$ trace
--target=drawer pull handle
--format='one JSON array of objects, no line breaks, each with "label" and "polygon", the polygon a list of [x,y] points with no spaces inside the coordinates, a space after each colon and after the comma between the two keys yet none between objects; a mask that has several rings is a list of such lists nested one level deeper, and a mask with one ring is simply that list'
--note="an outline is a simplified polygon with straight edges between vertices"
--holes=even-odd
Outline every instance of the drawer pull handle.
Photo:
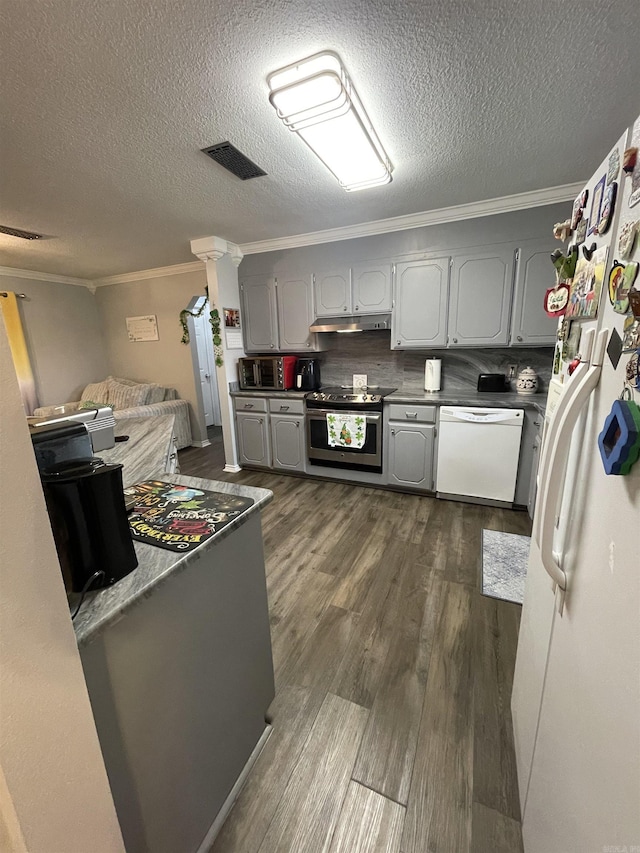
[{"label": "drawer pull handle", "polygon": [[289,406],[280,405],[280,411],[287,411],[289,410]]},{"label": "drawer pull handle", "polygon": [[244,404],[244,408],[249,409],[253,408],[254,406],[254,404],[250,404],[246,403]]},{"label": "drawer pull handle", "polygon": [[411,412],[407,411],[406,413],[406,417],[409,419],[417,419],[418,415],[418,413],[416,412]]}]

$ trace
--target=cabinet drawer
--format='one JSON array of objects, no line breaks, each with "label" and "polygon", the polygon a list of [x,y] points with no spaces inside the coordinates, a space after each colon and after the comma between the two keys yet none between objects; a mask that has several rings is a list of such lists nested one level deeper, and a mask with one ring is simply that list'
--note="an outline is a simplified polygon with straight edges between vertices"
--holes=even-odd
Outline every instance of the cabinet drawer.
[{"label": "cabinet drawer", "polygon": [[267,399],[262,397],[235,397],[235,410],[238,412],[242,411],[257,412],[267,412]]},{"label": "cabinet drawer", "polygon": [[268,400],[269,412],[280,414],[304,414],[304,399],[293,399],[271,398]]},{"label": "cabinet drawer", "polygon": [[394,420],[420,422],[427,423],[435,423],[436,417],[436,406],[430,405],[390,404],[389,404],[388,407],[389,420]]}]

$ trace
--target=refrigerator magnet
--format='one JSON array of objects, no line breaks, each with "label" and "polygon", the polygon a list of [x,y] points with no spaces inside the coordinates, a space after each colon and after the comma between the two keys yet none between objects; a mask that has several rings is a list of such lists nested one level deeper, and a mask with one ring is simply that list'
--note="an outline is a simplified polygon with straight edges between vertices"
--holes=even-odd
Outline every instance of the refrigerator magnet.
[{"label": "refrigerator magnet", "polygon": [[544,299],[544,309],[548,316],[553,317],[557,317],[561,316],[565,313],[569,298],[570,290],[569,286],[570,282],[565,281],[560,283],[555,287],[547,290]]},{"label": "refrigerator magnet", "polygon": [[583,206],[581,200],[581,195],[574,200],[571,219],[571,227],[572,231],[575,231],[579,223],[583,218]]},{"label": "refrigerator magnet", "polygon": [[632,287],[628,294],[630,309],[633,315],[636,319],[640,318],[640,291],[633,287]]},{"label": "refrigerator magnet", "polygon": [[600,214],[606,183],[606,175],[605,173],[595,186],[592,200],[589,220],[591,224],[589,231],[589,235],[598,233],[598,224],[600,220]]},{"label": "refrigerator magnet", "polygon": [[636,350],[632,355],[625,368],[625,374],[627,383],[635,390],[640,390],[640,350]]},{"label": "refrigerator magnet", "polygon": [[620,165],[620,155],[618,150],[616,147],[610,154],[608,162],[608,168],[606,178],[606,183],[611,184],[618,176]]},{"label": "refrigerator magnet", "polygon": [[622,167],[625,174],[629,174],[633,173],[637,161],[638,149],[637,147],[630,147],[625,150],[623,157],[623,162]]},{"label": "refrigerator magnet", "polygon": [[607,188],[604,194],[603,201],[601,208],[600,216],[597,227],[598,234],[602,235],[606,233],[610,225],[612,218],[616,200],[617,192],[617,184],[614,180]]},{"label": "refrigerator magnet", "polygon": [[640,455],[640,408],[635,402],[627,400],[616,400],[598,437],[598,444],[605,471],[609,475],[627,475]]},{"label": "refrigerator magnet", "polygon": [[584,243],[587,235],[587,231],[589,222],[587,218],[583,216],[578,223],[576,228],[575,235],[575,244],[580,244]]},{"label": "refrigerator magnet", "polygon": [[640,221],[635,221],[625,223],[620,230],[618,245],[619,254],[622,259],[629,259],[633,253],[634,249]]},{"label": "refrigerator magnet", "polygon": [[625,319],[623,327],[623,336],[622,345],[624,353],[632,352],[640,347],[640,320],[632,315],[628,315]]},{"label": "refrigerator magnet", "polygon": [[638,263],[624,265],[615,259],[609,275],[608,288],[609,298],[615,312],[622,314],[627,314],[629,307],[629,292],[637,273],[638,267]]}]

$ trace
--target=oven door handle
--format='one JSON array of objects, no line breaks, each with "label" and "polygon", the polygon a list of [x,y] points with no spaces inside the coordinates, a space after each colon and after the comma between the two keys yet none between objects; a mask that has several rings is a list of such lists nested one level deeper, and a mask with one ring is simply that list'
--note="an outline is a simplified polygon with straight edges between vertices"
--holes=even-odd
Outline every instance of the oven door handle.
[{"label": "oven door handle", "polygon": [[328,414],[356,416],[364,417],[367,423],[379,423],[382,417],[382,413],[378,412],[365,411],[341,410],[328,409],[324,410],[316,409],[307,409],[307,418],[313,420],[325,420]]}]

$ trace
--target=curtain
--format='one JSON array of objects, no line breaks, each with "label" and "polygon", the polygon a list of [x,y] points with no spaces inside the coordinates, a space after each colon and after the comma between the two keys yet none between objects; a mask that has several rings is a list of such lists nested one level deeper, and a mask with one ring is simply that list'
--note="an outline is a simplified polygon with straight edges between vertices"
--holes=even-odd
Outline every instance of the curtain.
[{"label": "curtain", "polygon": [[7,292],[0,297],[0,306],[6,329],[10,348],[18,380],[24,407],[27,415],[31,415],[38,404],[36,395],[34,379],[21,320],[16,294],[12,292]]}]

